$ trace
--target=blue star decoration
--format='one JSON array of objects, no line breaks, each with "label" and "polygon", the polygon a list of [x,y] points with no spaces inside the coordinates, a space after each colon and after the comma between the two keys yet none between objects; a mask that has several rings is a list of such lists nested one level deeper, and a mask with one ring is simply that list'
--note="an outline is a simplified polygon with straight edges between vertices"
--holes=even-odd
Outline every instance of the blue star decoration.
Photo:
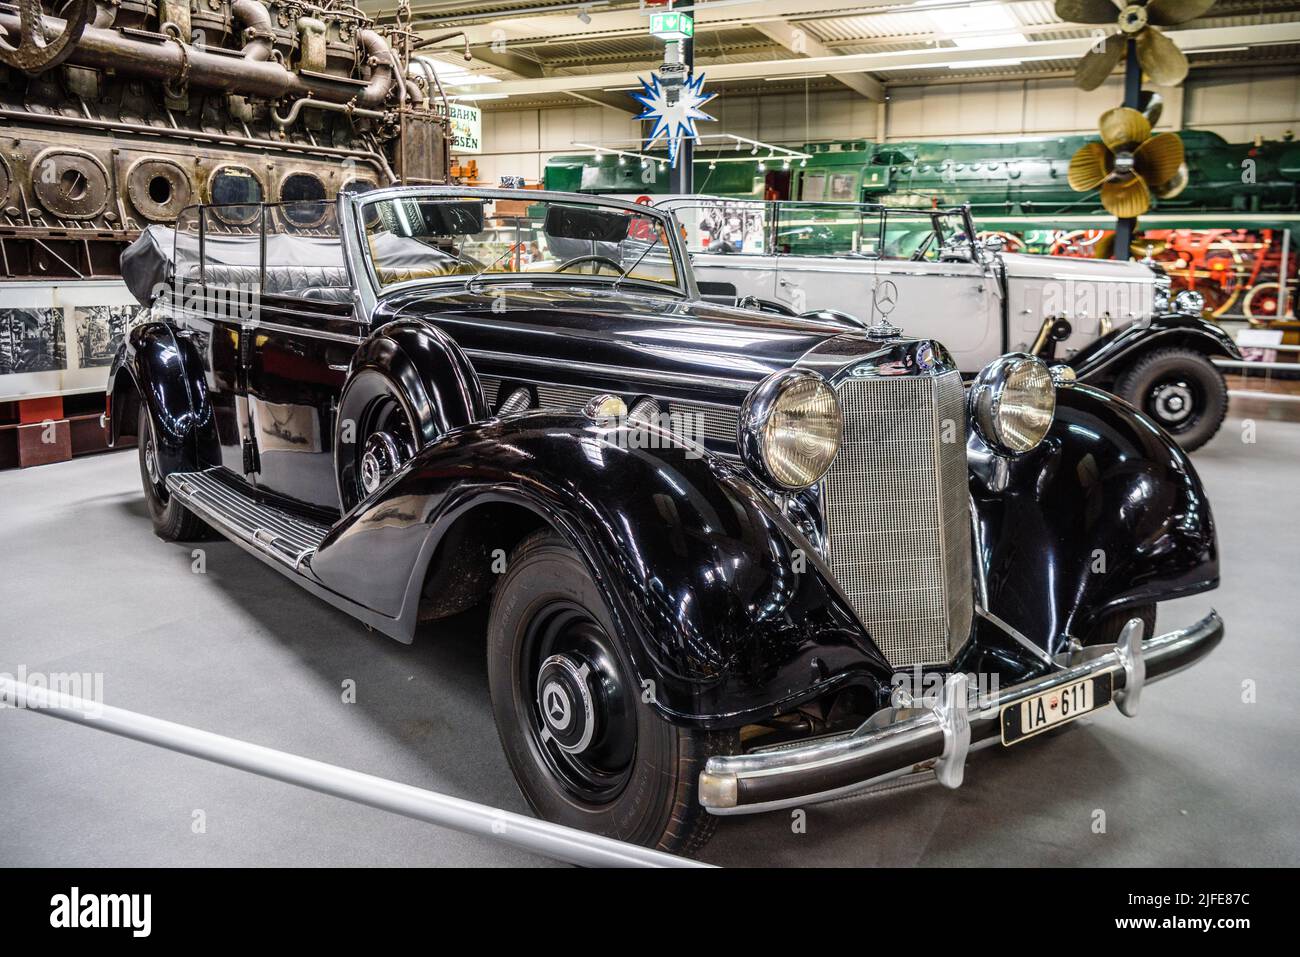
[{"label": "blue star decoration", "polygon": [[644,107],[636,119],[654,119],[655,124],[646,147],[651,147],[662,138],[666,138],[670,163],[675,169],[681,140],[685,136],[695,137],[696,133],[695,122],[699,120],[715,121],[714,117],[701,111],[700,107],[715,97],[716,93],[703,94],[704,73],[687,78],[683,84],[676,104],[669,105],[659,73],[652,73],[649,81],[641,80],[642,92],[630,94]]}]

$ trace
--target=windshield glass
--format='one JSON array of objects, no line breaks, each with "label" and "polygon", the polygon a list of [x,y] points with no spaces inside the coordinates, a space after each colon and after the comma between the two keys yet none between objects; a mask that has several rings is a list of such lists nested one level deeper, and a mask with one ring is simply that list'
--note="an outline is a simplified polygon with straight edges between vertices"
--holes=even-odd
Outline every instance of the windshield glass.
[{"label": "windshield glass", "polygon": [[520,198],[496,198],[465,193],[391,197],[363,203],[360,209],[373,273],[380,287],[413,280],[473,281],[502,275],[596,277],[611,283],[637,281],[683,290],[661,216],[592,203]]},{"label": "windshield glass", "polygon": [[964,217],[959,211],[938,211],[922,213],[890,210],[886,219],[884,249],[884,258],[929,261],[971,259],[973,255]]},{"label": "windshield glass", "polygon": [[776,233],[777,251],[784,254],[803,256],[825,256],[859,258],[878,258],[881,212],[878,207],[861,207],[848,204],[838,204],[778,203],[776,207],[778,216]]},{"label": "windshield glass", "polygon": [[972,248],[964,210],[888,208],[873,204],[708,199],[674,200],[664,204],[679,220],[688,251],[696,253],[740,255],[928,261],[975,261],[980,257]]}]

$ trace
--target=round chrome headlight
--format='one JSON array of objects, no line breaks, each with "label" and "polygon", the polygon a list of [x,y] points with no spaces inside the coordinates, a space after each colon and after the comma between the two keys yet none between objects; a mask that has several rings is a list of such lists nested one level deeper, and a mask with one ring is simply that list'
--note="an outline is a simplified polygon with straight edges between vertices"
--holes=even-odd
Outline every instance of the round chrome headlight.
[{"label": "round chrome headlight", "polygon": [[1205,299],[1203,294],[1194,290],[1182,290],[1173,297],[1173,312],[1177,315],[1194,318],[1202,318],[1205,307]]},{"label": "round chrome headlight", "polygon": [[769,483],[784,489],[797,490],[809,487],[819,481],[830,467],[839,449],[842,433],[842,414],[834,389],[818,374],[801,370],[786,370],[768,377],[749,394],[741,410],[738,434],[739,450],[747,465]]},{"label": "round chrome headlight", "polygon": [[1055,388],[1049,369],[1041,359],[1028,354],[1017,353],[1000,357],[986,366],[975,379],[969,397],[971,415],[975,426],[985,441],[999,450],[1013,454],[1029,451],[1040,443],[1052,425],[1055,407]]}]

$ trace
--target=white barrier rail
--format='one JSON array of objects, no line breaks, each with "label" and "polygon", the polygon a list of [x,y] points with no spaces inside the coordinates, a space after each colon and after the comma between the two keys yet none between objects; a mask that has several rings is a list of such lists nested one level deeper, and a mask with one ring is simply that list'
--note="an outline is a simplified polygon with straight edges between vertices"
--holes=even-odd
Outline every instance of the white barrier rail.
[{"label": "white barrier rail", "polygon": [[1300,362],[1289,362],[1238,360],[1230,360],[1216,357],[1211,360],[1214,365],[1221,368],[1250,370],[1251,369],[1300,371]]},{"label": "white barrier rail", "polygon": [[485,837],[572,864],[607,867],[707,867],[711,865],[460,799],[198,729],[33,686],[0,675],[0,704],[43,714],[433,824]]},{"label": "white barrier rail", "polygon": [[[1292,344],[1276,343],[1258,344],[1250,342],[1245,343],[1237,342],[1240,348],[1256,349],[1262,351],[1293,352],[1300,352],[1300,345]],[[1215,361],[1221,361],[1216,358]]]},{"label": "white barrier rail", "polygon": [[[1258,370],[1263,374],[1256,379],[1261,383],[1266,385],[1273,380],[1269,373],[1274,370],[1300,372],[1300,362],[1235,360],[1214,356],[1211,361],[1219,369],[1241,371],[1244,386],[1252,384],[1251,370]],[[1228,396],[1232,398],[1280,402],[1300,402],[1300,394],[1288,393],[1246,388],[1244,389],[1228,389]],[[1300,345],[1291,345],[1279,343],[1256,344],[1248,343],[1241,347],[1287,353],[1300,353]]]},{"label": "white barrier rail", "polygon": [[1300,402],[1300,394],[1293,394],[1273,392],[1258,390],[1237,390],[1231,389],[1227,391],[1230,398],[1248,399],[1281,402]]}]

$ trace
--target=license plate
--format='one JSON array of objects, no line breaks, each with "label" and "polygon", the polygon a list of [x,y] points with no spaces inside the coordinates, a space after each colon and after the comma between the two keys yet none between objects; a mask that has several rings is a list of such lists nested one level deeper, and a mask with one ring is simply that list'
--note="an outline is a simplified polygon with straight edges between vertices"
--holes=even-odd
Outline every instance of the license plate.
[{"label": "license plate", "polygon": [[1112,676],[1110,671],[1047,691],[1020,702],[1004,706],[1001,713],[1002,744],[1010,745],[1097,710],[1109,704],[1112,698]]}]

